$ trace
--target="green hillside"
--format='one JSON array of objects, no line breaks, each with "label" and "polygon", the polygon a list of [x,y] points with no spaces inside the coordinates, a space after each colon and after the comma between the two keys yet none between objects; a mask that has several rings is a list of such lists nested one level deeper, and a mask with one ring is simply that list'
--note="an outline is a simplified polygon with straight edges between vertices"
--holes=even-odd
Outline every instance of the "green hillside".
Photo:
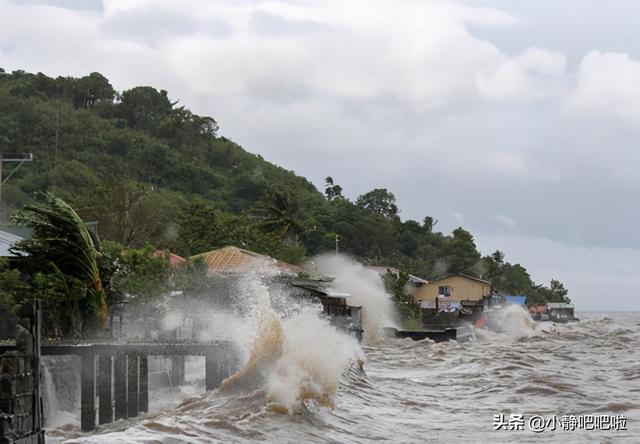
[{"label": "green hillside", "polygon": [[214,118],[195,115],[182,105],[171,101],[167,92],[146,85],[117,93],[107,79],[97,72],[81,78],[55,77],[18,71],[7,73],[0,69],[0,153],[33,153],[35,161],[22,167],[3,188],[2,217],[6,221],[12,212],[29,202],[37,191],[49,191],[68,201],[85,221],[97,221],[101,237],[136,247],[149,243],[188,256],[226,245],[236,245],[297,263],[314,254],[335,248],[336,234],[340,240],[340,250],[369,263],[392,265],[427,278],[450,272],[489,276],[504,289],[537,297],[543,287],[536,287],[523,267],[504,263],[500,257],[481,257],[470,233],[459,227],[450,236],[434,231],[435,219],[426,216],[423,221],[400,220],[392,192],[382,189],[372,190],[352,202],[343,197],[341,187],[328,177],[326,190],[320,192],[307,180],[250,153],[220,134]]}]

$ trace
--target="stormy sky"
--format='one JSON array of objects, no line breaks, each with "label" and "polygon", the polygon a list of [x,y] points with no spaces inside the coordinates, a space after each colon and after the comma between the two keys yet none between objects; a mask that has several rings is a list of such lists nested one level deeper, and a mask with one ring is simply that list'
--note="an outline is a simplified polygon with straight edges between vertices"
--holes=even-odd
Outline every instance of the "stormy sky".
[{"label": "stormy sky", "polygon": [[270,160],[311,179],[320,189],[329,174],[351,198],[377,187],[386,187],[396,194],[402,217],[421,220],[426,214],[438,219],[437,229],[447,232],[460,225],[472,231],[483,254],[500,248],[509,261],[523,263],[538,283],[555,277],[565,282],[579,310],[640,310],[640,235],[640,209],[636,203],[640,184],[640,41],[639,37],[640,3],[620,0],[519,0],[387,0],[181,0],[0,0],[0,68],[79,76],[98,70],[119,90],[142,84],[169,90],[170,96],[199,114],[212,115],[220,125],[222,134]]}]

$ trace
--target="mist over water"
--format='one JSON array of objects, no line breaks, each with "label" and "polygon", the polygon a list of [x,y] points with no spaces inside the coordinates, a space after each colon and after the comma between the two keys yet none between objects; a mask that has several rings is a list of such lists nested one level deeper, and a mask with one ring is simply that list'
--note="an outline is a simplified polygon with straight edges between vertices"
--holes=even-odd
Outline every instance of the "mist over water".
[{"label": "mist over water", "polygon": [[[512,307],[496,314],[492,322],[500,327],[493,331],[477,330],[474,341],[437,343],[428,340],[416,342],[407,339],[371,338],[362,346],[320,317],[318,305],[289,299],[287,292],[273,291],[264,281],[268,274],[258,273],[238,286],[237,298],[242,302],[243,310],[230,309],[221,319],[229,322],[227,335],[245,348],[243,369],[225,381],[220,389],[203,394],[203,371],[196,366],[188,376],[188,385],[172,395],[191,395],[185,400],[157,409],[158,393],[150,393],[152,413],[143,419],[110,424],[91,436],[64,427],[56,433],[67,442],[112,443],[152,442],[165,443],[221,442],[319,442],[354,443],[378,441],[399,442],[576,442],[639,442],[640,433],[640,314],[581,314],[582,322],[562,325],[533,322],[522,308]],[[626,414],[629,431],[581,431],[569,432],[493,431],[493,415],[502,413],[532,415]],[[341,263],[347,277],[360,273],[358,266]],[[387,322],[389,313],[370,318]],[[377,286],[368,287],[365,281],[356,287],[380,290]]]}]

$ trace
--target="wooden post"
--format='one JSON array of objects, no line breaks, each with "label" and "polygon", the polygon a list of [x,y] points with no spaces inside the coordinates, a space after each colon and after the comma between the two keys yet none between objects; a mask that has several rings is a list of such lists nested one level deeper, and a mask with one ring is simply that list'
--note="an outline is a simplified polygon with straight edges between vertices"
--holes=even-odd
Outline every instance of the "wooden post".
[{"label": "wooden post", "polygon": [[99,355],[98,360],[98,375],[97,386],[99,401],[98,410],[99,424],[109,423],[113,421],[112,388],[112,357],[109,355]]},{"label": "wooden post", "polygon": [[123,354],[119,354],[115,356],[114,363],[114,386],[115,408],[115,420],[127,418],[127,388],[126,384],[127,372],[127,357]]},{"label": "wooden post", "polygon": [[138,416],[139,403],[138,402],[138,385],[139,379],[138,354],[128,355],[127,364],[127,417],[129,418]]},{"label": "wooden post", "polygon": [[139,376],[139,412],[148,412],[149,399],[148,386],[148,355],[140,355]]},{"label": "wooden post", "polygon": [[91,431],[95,429],[95,399],[96,395],[95,386],[95,364],[94,353],[88,352],[81,355],[81,431]]}]

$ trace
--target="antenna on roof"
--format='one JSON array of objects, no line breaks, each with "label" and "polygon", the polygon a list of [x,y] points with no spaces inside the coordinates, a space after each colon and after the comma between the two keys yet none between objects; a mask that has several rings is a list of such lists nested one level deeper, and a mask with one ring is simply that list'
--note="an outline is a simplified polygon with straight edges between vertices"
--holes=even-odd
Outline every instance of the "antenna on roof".
[{"label": "antenna on roof", "polygon": [[[33,161],[33,155],[30,153],[0,153],[0,204],[2,201],[2,187],[17,170],[21,167],[24,162],[29,162]],[[3,177],[3,164],[11,162],[18,163],[10,172],[4,179]]]}]

